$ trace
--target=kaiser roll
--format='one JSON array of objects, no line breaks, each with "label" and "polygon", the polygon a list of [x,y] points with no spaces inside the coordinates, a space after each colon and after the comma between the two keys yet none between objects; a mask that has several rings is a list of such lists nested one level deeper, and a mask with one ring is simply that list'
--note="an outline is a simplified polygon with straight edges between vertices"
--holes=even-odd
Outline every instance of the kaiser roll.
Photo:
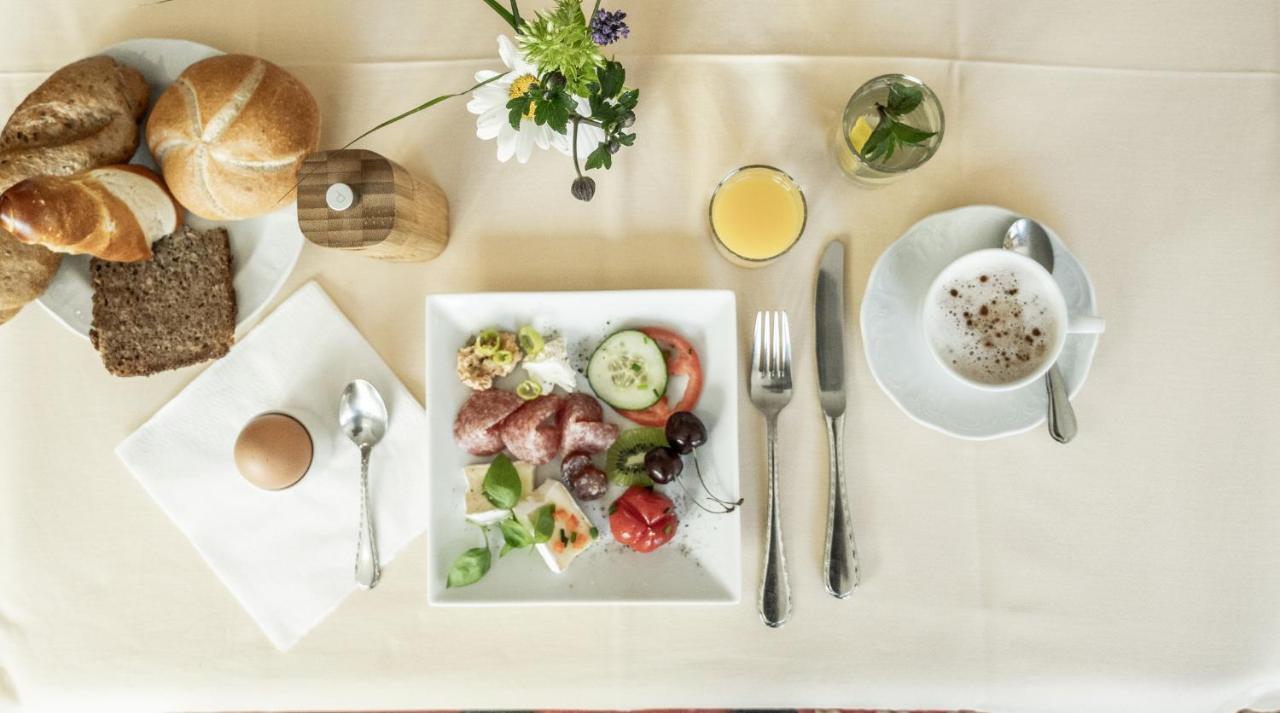
[{"label": "kaiser roll", "polygon": [[169,189],[181,204],[196,215],[212,220],[238,220],[266,214],[292,201],[298,170],[305,156],[316,149],[319,136],[319,112],[315,100],[303,84],[285,70],[261,58],[242,55],[222,55],[203,60],[188,67],[159,98],[147,122],[146,137],[149,148],[158,161]]}]

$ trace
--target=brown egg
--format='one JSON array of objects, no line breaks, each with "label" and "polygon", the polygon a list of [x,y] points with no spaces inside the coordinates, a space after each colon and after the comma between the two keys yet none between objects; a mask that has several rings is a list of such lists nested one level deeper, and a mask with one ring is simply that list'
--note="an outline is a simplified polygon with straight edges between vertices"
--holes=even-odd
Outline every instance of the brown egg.
[{"label": "brown egg", "polygon": [[279,490],[290,487],[301,479],[309,469],[313,458],[313,445],[310,435],[302,423],[290,416],[282,413],[266,413],[255,417],[246,425],[237,438],[234,450],[235,463],[241,475],[253,485],[268,490]]}]

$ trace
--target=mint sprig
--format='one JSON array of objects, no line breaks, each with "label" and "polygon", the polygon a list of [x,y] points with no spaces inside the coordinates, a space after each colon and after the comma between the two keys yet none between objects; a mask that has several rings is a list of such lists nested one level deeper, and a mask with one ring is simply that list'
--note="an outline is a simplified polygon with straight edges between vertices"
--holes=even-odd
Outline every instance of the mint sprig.
[{"label": "mint sprig", "polygon": [[923,102],[923,91],[918,87],[897,83],[890,83],[887,101],[883,104],[876,102],[876,107],[879,117],[878,123],[863,145],[861,155],[865,161],[886,161],[892,157],[896,151],[904,145],[920,145],[938,133],[927,131],[906,124],[899,119],[914,110]]}]

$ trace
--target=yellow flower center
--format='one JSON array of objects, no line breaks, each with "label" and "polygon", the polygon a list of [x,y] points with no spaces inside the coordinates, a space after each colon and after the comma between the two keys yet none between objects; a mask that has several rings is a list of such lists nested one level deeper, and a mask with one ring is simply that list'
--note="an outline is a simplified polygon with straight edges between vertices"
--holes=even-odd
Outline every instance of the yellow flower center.
[{"label": "yellow flower center", "polygon": [[[513,81],[510,86],[509,91],[509,99],[515,99],[523,96],[528,93],[530,86],[534,84],[537,80],[535,76],[530,74],[524,74]],[[524,117],[528,119],[533,119],[536,105],[534,102],[530,102],[526,111]]]}]

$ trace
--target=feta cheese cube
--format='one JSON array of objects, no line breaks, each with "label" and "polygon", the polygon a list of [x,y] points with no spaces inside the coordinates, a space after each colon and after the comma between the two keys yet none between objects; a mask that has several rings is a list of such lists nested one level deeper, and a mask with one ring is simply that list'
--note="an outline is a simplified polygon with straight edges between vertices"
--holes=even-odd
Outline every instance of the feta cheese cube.
[{"label": "feta cheese cube", "polygon": [[547,480],[515,508],[516,517],[533,532],[535,528],[534,518],[537,511],[547,505],[554,505],[554,525],[549,541],[535,546],[552,572],[559,573],[566,571],[574,559],[591,546],[598,537],[598,532],[562,483],[556,480]]},{"label": "feta cheese cube", "polygon": [[[469,487],[464,495],[465,515],[468,520],[483,525],[494,524],[506,518],[509,511],[495,508],[484,495],[483,485],[489,464],[477,464],[464,467],[462,471]],[[533,485],[535,465],[517,460],[514,464],[522,486],[522,499],[530,496],[534,491]]]}]

